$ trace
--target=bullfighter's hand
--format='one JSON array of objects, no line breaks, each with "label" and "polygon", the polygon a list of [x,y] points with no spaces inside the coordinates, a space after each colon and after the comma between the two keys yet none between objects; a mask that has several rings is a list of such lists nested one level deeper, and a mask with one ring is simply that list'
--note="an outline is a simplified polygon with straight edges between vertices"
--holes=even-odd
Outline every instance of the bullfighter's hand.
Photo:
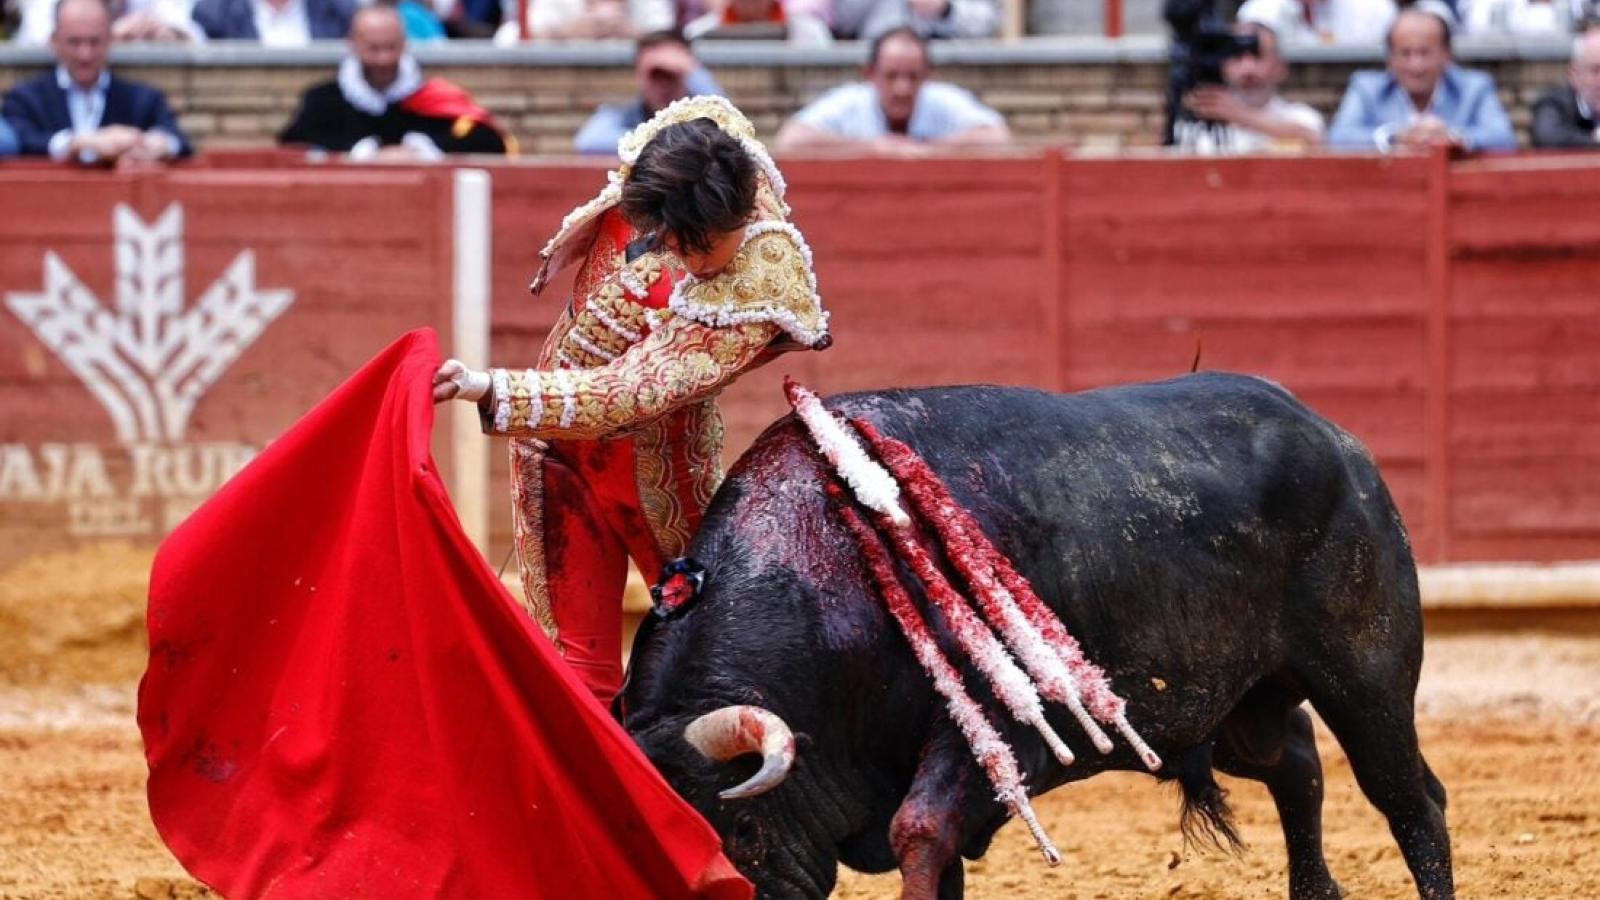
[{"label": "bullfighter's hand", "polygon": [[470,369],[458,360],[450,359],[445,361],[434,375],[432,388],[434,402],[441,402],[452,399],[458,399],[475,402],[481,399],[488,394],[491,382],[487,372]]}]

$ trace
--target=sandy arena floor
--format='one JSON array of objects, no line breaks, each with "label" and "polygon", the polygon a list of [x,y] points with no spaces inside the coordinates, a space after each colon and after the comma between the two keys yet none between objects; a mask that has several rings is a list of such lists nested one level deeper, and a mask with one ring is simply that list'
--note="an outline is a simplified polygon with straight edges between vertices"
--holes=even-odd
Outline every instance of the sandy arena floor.
[{"label": "sandy arena floor", "polygon": [[[0,799],[0,898],[156,898],[209,896],[167,853],[148,820],[143,791],[144,767],[133,717],[134,685],[143,666],[142,623],[145,553],[112,545],[92,552],[35,559],[0,575]],[[1420,700],[1424,750],[1449,792],[1459,894],[1465,898],[1600,898],[1600,638],[1558,635],[1448,635],[1430,640]],[[1021,827],[1008,826],[986,859],[968,866],[969,898],[1248,898],[1285,896],[1284,856],[1275,815],[1263,787],[1226,780],[1249,850],[1241,857],[1185,849],[1176,827],[1177,795],[1144,776],[1107,776],[1063,789],[1037,802],[1041,818],[1066,857],[1057,869],[1044,866]],[[1362,798],[1338,749],[1324,732],[1321,743],[1327,776],[1326,845],[1331,868],[1353,898],[1415,897],[1397,850],[1379,816]],[[898,896],[897,877],[846,874],[834,896],[840,900],[889,900]]]}]

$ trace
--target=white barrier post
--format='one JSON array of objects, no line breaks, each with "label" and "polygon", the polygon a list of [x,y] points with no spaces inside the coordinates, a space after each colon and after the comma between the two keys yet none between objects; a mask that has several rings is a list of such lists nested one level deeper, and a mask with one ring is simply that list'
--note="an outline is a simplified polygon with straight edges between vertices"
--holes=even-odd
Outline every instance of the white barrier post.
[{"label": "white barrier post", "polygon": [[[482,370],[488,366],[490,336],[491,208],[491,179],[487,170],[459,169],[454,172],[453,290],[451,346],[447,353],[472,368]],[[481,432],[476,406],[468,403],[448,403],[452,466],[451,495],[462,525],[468,537],[487,555],[490,541],[489,491],[490,445]]]}]

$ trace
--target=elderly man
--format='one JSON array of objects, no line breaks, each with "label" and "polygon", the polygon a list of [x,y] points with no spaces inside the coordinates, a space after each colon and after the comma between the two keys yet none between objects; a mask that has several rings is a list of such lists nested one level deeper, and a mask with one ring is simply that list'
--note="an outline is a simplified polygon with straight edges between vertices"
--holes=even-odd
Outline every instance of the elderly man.
[{"label": "elderly man", "polygon": [[641,36],[636,43],[634,67],[638,96],[628,103],[601,105],[574,137],[575,148],[579,153],[615,155],[622,136],[643,123],[674,101],[692,95],[721,95],[723,91],[706,69],[697,61],[687,40],[676,31],[658,31]]},{"label": "elderly man", "polygon": [[1452,61],[1450,20],[1446,11],[1435,11],[1418,6],[1402,11],[1391,27],[1387,38],[1388,64],[1387,72],[1358,72],[1352,78],[1329,132],[1329,145],[1344,149],[1420,150],[1437,145],[1448,145],[1467,150],[1516,149],[1516,138],[1509,119],[1496,94],[1495,82],[1488,74],[1456,67]]},{"label": "elderly man", "polygon": [[1552,90],[1540,98],[1534,106],[1531,133],[1532,145],[1543,148],[1594,148],[1600,141],[1600,123],[1597,119],[1597,112],[1600,108],[1600,28],[1592,28],[1575,38],[1568,74],[1568,83]]},{"label": "elderly man", "polygon": [[111,40],[112,14],[105,0],[63,0],[57,5],[51,46],[58,63],[54,70],[18,85],[5,96],[0,113],[15,132],[22,153],[87,164],[110,165],[158,162],[191,155],[192,151],[163,95],[154,88],[112,76],[106,64]]},{"label": "elderly man", "polygon": [[393,7],[373,6],[360,10],[352,23],[349,42],[351,53],[342,62],[336,79],[308,89],[292,122],[279,134],[279,143],[307,145],[326,151],[349,153],[352,159],[436,160],[446,153],[507,153],[508,145],[491,116],[458,87],[439,79],[423,80],[418,64],[406,50],[404,30],[399,14]]},{"label": "elderly man", "polygon": [[1003,145],[1011,140],[1004,118],[955,85],[933,81],[926,39],[910,28],[899,28],[874,39],[865,71],[866,81],[835,87],[796,114],[780,131],[776,143],[781,151],[820,149],[846,149],[893,156],[922,155],[931,147]]},{"label": "elderly man", "polygon": [[1321,143],[1325,124],[1322,115],[1306,104],[1284,100],[1277,92],[1289,72],[1279,49],[1277,35],[1270,27],[1254,22],[1240,22],[1235,33],[1256,37],[1257,51],[1235,55],[1223,62],[1222,75],[1226,86],[1206,85],[1197,88],[1185,98],[1185,106],[1194,117],[1174,123],[1174,143],[1179,149],[1198,154],[1253,153],[1272,147],[1314,147]]}]

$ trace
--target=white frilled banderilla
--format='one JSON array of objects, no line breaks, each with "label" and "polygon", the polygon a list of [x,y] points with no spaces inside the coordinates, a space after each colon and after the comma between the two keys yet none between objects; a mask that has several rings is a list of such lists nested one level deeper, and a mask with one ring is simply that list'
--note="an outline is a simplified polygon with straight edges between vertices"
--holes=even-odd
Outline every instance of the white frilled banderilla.
[{"label": "white frilled banderilla", "polygon": [[[1155,772],[1163,763],[1126,719],[1125,701],[1111,690],[1105,672],[1086,657],[1078,643],[915,450],[858,419],[850,423],[878,456],[875,462],[856,437],[807,389],[788,379],[784,386],[791,406],[856,500],[873,513],[871,525],[854,510],[838,483],[829,484],[829,494],[863,556],[882,597],[1003,802],[1027,825],[1047,861],[1054,866],[1061,858],[1033,813],[1015,756],[966,689],[958,669],[945,658],[927,624],[896,575],[892,554],[897,554],[922,583],[930,603],[940,611],[960,645],[1016,720],[1037,729],[1061,764],[1072,765],[1073,754],[1045,719],[1041,698],[1067,706],[1100,753],[1110,753],[1114,746],[1099,723],[1110,725],[1132,746],[1146,767]],[[982,617],[943,574],[921,526],[937,536],[950,563],[964,581]],[[917,517],[908,515],[901,501],[903,489]]]}]

